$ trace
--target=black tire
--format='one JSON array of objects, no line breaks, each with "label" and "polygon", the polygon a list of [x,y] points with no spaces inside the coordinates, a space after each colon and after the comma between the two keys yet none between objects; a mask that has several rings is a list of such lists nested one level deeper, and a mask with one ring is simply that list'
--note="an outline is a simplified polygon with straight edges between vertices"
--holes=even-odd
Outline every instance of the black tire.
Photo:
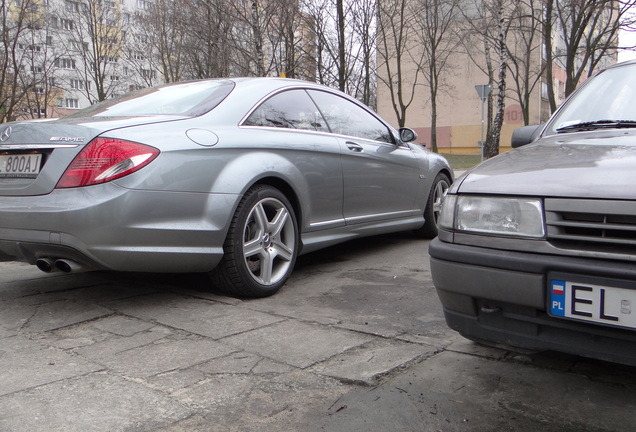
[{"label": "black tire", "polygon": [[265,297],[276,293],[284,284],[292,272],[298,252],[299,246],[298,226],[292,206],[284,194],[277,189],[266,185],[259,185],[250,189],[241,200],[233,217],[224,245],[224,256],[219,264],[210,274],[212,280],[216,287],[231,295],[242,297]]},{"label": "black tire", "polygon": [[438,173],[432,184],[427,201],[424,213],[425,223],[423,227],[416,231],[417,235],[421,237],[430,239],[436,237],[438,234],[438,229],[437,224],[441,210],[441,206],[443,202],[446,193],[451,184],[450,178],[445,173]]}]

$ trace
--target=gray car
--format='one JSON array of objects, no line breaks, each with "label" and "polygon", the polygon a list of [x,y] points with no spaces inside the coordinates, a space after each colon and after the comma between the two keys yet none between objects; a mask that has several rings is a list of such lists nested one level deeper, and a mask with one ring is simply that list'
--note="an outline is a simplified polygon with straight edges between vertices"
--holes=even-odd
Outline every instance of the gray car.
[{"label": "gray car", "polygon": [[416,136],[410,128],[397,131],[353,98],[316,84],[280,78],[201,80],[158,87],[84,109],[62,119],[10,123],[0,128],[0,260],[26,261],[47,272],[92,269],[145,272],[210,272],[213,286],[239,296],[266,296],[278,291],[290,274],[298,255],[357,237],[412,229],[422,236],[434,237],[442,198],[453,177],[445,159],[412,142]]},{"label": "gray car", "polygon": [[458,180],[449,191],[440,217],[439,238],[432,242],[429,249],[433,279],[443,306],[448,325],[470,339],[530,350],[552,350],[636,365],[636,79],[636,63],[625,63],[609,68],[585,83],[555,114],[545,126],[520,128],[513,136],[513,146],[520,147],[483,163]]}]

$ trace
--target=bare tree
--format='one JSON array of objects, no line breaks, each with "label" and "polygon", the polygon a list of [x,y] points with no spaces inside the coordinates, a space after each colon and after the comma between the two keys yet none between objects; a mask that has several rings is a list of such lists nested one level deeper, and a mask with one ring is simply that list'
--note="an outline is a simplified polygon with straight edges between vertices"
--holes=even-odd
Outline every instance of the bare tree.
[{"label": "bare tree", "polygon": [[[466,51],[475,64],[484,71],[493,90],[488,97],[488,115],[486,139],[483,145],[483,157],[488,158],[495,156],[499,153],[500,136],[505,114],[507,85],[507,75],[510,59],[510,51],[508,47],[509,36],[514,20],[519,14],[520,3],[510,0],[488,0],[482,1],[478,0],[463,12],[464,20],[470,28],[470,38],[468,34],[464,39]],[[483,51],[476,52],[474,48],[480,39],[483,44]],[[480,57],[484,53],[484,58]]]},{"label": "bare tree", "polygon": [[355,97],[367,105],[372,107],[376,107],[376,47],[377,13],[377,0],[358,0],[357,4],[352,10],[352,16],[353,36],[359,49],[359,53],[356,57],[358,66],[358,73],[353,74],[358,77],[353,84],[348,89],[351,95]]},{"label": "bare tree", "polygon": [[272,28],[267,29],[266,48],[265,52],[269,54],[269,60],[268,73],[293,78],[316,80],[315,37],[315,18],[304,12],[298,0],[268,0],[268,8],[274,13],[271,22]]},{"label": "bare tree", "polygon": [[[636,20],[631,11],[636,5],[636,0],[545,0],[545,10],[543,34],[546,45],[546,60],[549,66],[555,62],[563,67],[567,75],[563,90],[565,98],[574,91],[581,81],[592,75],[598,67],[602,59],[609,55],[615,55],[618,48],[618,33],[621,28],[633,27]],[[548,95],[552,112],[557,109],[557,102],[552,67],[547,68]],[[562,40],[562,44],[554,43]]]},{"label": "bare tree", "polygon": [[418,66],[413,74],[407,74],[404,67],[408,62],[418,65],[423,65],[424,51],[417,48],[417,42],[409,28],[409,23],[413,21],[412,10],[409,6],[411,0],[388,0],[378,3],[378,67],[383,69],[383,73],[378,75],[378,80],[382,82],[389,90],[391,101],[399,127],[404,127],[408,109],[414,101],[417,87],[421,78],[422,69]]},{"label": "bare tree", "polygon": [[[40,9],[41,5],[35,0],[12,1],[2,0],[0,6],[0,122],[12,121],[19,115],[24,114],[23,100],[29,93],[34,91],[43,67],[35,66],[34,50],[36,49],[32,32],[44,27],[43,13]],[[28,66],[37,67],[38,69],[25,70]],[[32,60],[31,65],[27,64]]]},{"label": "bare tree", "polygon": [[309,15],[314,16],[316,25],[315,29],[316,45],[315,50],[317,74],[315,79],[322,84],[338,88],[369,104],[373,103],[374,83],[374,68],[375,38],[372,33],[376,26],[375,5],[375,0],[303,0],[303,10]]},{"label": "bare tree", "polygon": [[542,56],[541,52],[543,48],[541,34],[543,22],[543,0],[523,0],[516,9],[517,15],[512,17],[513,22],[512,26],[513,38],[507,45],[509,62],[508,66],[512,83],[511,87],[514,98],[519,102],[523,116],[524,124],[528,125],[530,121],[530,111],[532,96],[544,75],[547,64],[539,60]]},{"label": "bare tree", "polygon": [[[21,101],[20,105],[21,117],[38,118],[48,117],[57,99],[61,96],[61,92],[55,80],[53,72],[56,57],[52,41],[46,27],[30,26],[21,36],[18,46],[20,53],[21,62],[19,77],[20,85],[24,91],[24,96]],[[38,8],[35,13],[42,13]]]},{"label": "bare tree", "polygon": [[68,41],[65,47],[66,57],[58,59],[58,68],[76,70],[79,75],[79,85],[71,83],[70,87],[83,92],[91,103],[104,100],[115,95],[125,87],[120,75],[119,64],[121,60],[121,26],[120,11],[115,1],[87,0],[82,2],[66,1],[66,10],[60,11],[53,17],[52,24],[59,32],[58,41]]},{"label": "bare tree", "polygon": [[414,0],[414,31],[417,35],[424,54],[423,63],[417,66],[422,70],[423,78],[428,87],[431,107],[431,150],[437,153],[437,108],[438,96],[444,87],[444,76],[452,73],[452,65],[451,60],[460,44],[460,34],[458,30],[460,14],[459,9],[461,5],[460,0]]},{"label": "bare tree", "polygon": [[[128,26],[128,30],[123,37],[123,49],[127,64],[130,70],[129,74],[136,77],[137,82],[133,81],[133,87],[150,87],[160,80],[167,82],[177,82],[182,80],[184,75],[184,40],[186,36],[185,13],[187,9],[183,3],[177,4],[171,0],[157,0],[151,8],[133,13],[124,12],[122,19],[123,24]],[[132,21],[134,25],[127,25]]]}]

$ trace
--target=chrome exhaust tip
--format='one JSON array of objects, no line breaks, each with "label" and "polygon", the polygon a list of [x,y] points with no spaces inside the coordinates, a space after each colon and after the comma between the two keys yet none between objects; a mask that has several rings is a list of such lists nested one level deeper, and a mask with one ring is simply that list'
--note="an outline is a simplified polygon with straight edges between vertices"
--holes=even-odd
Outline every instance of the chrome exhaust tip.
[{"label": "chrome exhaust tip", "polygon": [[55,267],[61,271],[66,273],[77,272],[83,270],[83,266],[76,262],[69,260],[63,259],[59,259],[55,261]]},{"label": "chrome exhaust tip", "polygon": [[37,259],[35,264],[37,268],[43,272],[48,273],[50,273],[59,270],[56,266],[54,261],[50,259],[46,258],[39,258],[41,259]]}]

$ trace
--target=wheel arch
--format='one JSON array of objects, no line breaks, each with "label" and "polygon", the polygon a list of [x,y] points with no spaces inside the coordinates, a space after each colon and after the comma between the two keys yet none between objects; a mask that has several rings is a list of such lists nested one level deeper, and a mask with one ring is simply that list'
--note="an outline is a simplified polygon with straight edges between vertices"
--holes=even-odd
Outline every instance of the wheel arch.
[{"label": "wheel arch", "polygon": [[300,232],[303,211],[302,211],[300,199],[296,191],[289,182],[279,177],[271,176],[267,176],[259,179],[250,186],[248,190],[255,186],[262,185],[267,185],[275,188],[281,191],[289,201],[292,206]]}]

